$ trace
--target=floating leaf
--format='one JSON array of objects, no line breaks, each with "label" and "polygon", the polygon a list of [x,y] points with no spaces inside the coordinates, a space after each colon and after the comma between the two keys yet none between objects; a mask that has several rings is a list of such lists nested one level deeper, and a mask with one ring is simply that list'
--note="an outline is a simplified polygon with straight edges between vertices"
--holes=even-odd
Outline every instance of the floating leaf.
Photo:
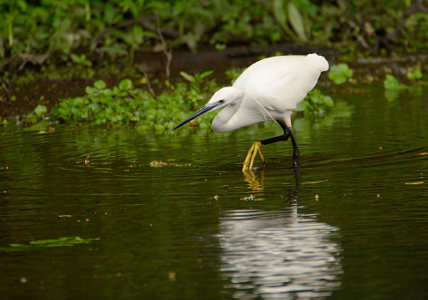
[{"label": "floating leaf", "polygon": [[316,184],[323,183],[328,181],[328,179],[324,179],[326,180],[311,181],[303,182],[300,184]]},{"label": "floating leaf", "polygon": [[93,241],[100,240],[100,238],[87,238],[87,239],[76,236],[74,237],[62,237],[55,239],[49,239],[32,241],[28,244],[24,244],[12,243],[7,247],[0,248],[0,251],[5,251],[36,250],[41,248],[60,247],[65,247],[72,246],[80,244],[87,244]]},{"label": "floating leaf", "polygon": [[155,160],[155,161],[150,162],[150,167],[155,168],[159,168],[167,166],[181,167],[186,166],[191,166],[191,163],[179,164],[174,162],[170,162],[158,161]]},{"label": "floating leaf", "polygon": [[414,182],[406,182],[403,184],[408,185],[417,185],[424,184],[424,181],[416,181]]}]

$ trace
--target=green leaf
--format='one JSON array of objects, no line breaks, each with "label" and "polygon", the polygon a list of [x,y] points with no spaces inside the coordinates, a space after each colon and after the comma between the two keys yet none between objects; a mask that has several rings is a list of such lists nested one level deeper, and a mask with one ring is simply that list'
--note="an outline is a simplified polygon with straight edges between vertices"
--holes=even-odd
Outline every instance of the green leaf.
[{"label": "green leaf", "polygon": [[36,115],[32,113],[30,113],[26,115],[23,121],[26,123],[34,123],[38,121],[38,119]]},{"label": "green leaf", "polygon": [[35,250],[43,248],[57,247],[72,246],[80,244],[87,244],[93,241],[100,240],[100,238],[81,238],[76,236],[74,237],[62,237],[55,239],[49,239],[32,241],[27,244],[11,243],[8,248],[4,247],[0,249],[0,251]]},{"label": "green leaf", "polygon": [[300,39],[306,42],[307,38],[305,33],[305,29],[303,20],[302,16],[292,0],[288,4],[288,14],[290,22],[294,30],[297,34]]},{"label": "green leaf", "polygon": [[340,63],[340,64],[332,66],[328,74],[329,79],[333,81],[336,84],[340,84],[345,83],[348,79],[353,77],[353,70],[349,68],[349,66],[348,65],[344,63]]},{"label": "green leaf", "polygon": [[34,110],[35,113],[39,118],[42,114],[47,113],[47,107],[44,105],[38,105]]},{"label": "green leaf", "polygon": [[131,80],[129,79],[123,79],[119,84],[118,86],[120,90],[124,90],[123,91],[132,89],[133,88],[133,84]]},{"label": "green leaf", "polygon": [[106,84],[103,80],[99,80],[94,82],[94,87],[95,87],[99,90],[105,89],[106,88]]},{"label": "green leaf", "polygon": [[110,3],[106,3],[104,6],[104,18],[107,24],[112,24],[114,20],[115,15],[115,11],[114,6]]},{"label": "green leaf", "polygon": [[185,72],[181,71],[180,74],[183,78],[192,83],[196,83],[195,80],[195,78],[191,75]]},{"label": "green leaf", "polygon": [[383,82],[385,90],[393,91],[394,90],[396,91],[405,89],[408,87],[398,81],[393,75],[387,74]]},{"label": "green leaf", "polygon": [[97,89],[89,86],[88,85],[85,89],[86,94],[91,95],[97,92]]},{"label": "green leaf", "polygon": [[273,8],[273,13],[275,18],[282,27],[287,27],[287,16],[284,9],[282,0],[273,0],[272,4]]},{"label": "green leaf", "polygon": [[421,79],[423,77],[422,73],[420,69],[417,69],[412,72],[407,72],[406,75],[407,79],[413,81]]},{"label": "green leaf", "polygon": [[133,26],[133,34],[134,40],[135,40],[137,44],[141,44],[143,42],[144,32],[141,26]]},{"label": "green leaf", "polygon": [[213,70],[209,70],[207,71],[206,71],[200,74],[200,79],[201,81],[205,78],[211,75],[211,73],[212,75],[214,71]]}]

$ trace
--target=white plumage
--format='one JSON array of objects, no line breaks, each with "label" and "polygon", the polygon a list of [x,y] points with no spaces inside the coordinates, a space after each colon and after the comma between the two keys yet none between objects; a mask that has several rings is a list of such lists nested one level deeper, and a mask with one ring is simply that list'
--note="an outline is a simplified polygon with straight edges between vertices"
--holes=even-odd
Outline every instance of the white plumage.
[{"label": "white plumage", "polygon": [[[315,86],[321,73],[328,70],[329,64],[325,58],[316,54],[309,54],[305,56],[301,55],[279,56],[263,59],[249,66],[237,79],[231,87],[225,87],[216,92],[204,107],[178,124],[174,129],[181,126],[206,112],[223,108],[212,122],[212,127],[215,132],[226,132],[234,130],[261,122],[272,120],[278,121],[284,130],[284,140],[291,136],[296,156],[299,156],[291,128],[291,115],[297,106]],[[281,140],[277,138],[263,141],[260,144],[266,144]]]}]

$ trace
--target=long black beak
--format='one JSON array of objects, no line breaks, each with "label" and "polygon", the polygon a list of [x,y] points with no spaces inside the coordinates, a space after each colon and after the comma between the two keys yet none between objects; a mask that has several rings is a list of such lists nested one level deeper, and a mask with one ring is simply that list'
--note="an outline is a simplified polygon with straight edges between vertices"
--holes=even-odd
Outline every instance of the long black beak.
[{"label": "long black beak", "polygon": [[181,122],[175,127],[172,129],[174,130],[180,127],[194,119],[201,115],[202,115],[208,112],[217,106],[221,104],[222,103],[214,103],[212,104],[208,104],[203,107],[196,112],[185,119]]}]

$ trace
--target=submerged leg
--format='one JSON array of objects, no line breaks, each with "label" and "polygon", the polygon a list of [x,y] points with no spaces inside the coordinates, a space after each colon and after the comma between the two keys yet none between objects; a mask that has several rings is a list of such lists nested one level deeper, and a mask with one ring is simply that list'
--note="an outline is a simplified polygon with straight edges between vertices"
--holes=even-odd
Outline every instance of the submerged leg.
[{"label": "submerged leg", "polygon": [[297,146],[297,144],[295,140],[293,132],[291,128],[288,128],[292,143],[293,147],[293,166],[296,167],[298,166],[298,164],[300,156],[300,152]]}]

